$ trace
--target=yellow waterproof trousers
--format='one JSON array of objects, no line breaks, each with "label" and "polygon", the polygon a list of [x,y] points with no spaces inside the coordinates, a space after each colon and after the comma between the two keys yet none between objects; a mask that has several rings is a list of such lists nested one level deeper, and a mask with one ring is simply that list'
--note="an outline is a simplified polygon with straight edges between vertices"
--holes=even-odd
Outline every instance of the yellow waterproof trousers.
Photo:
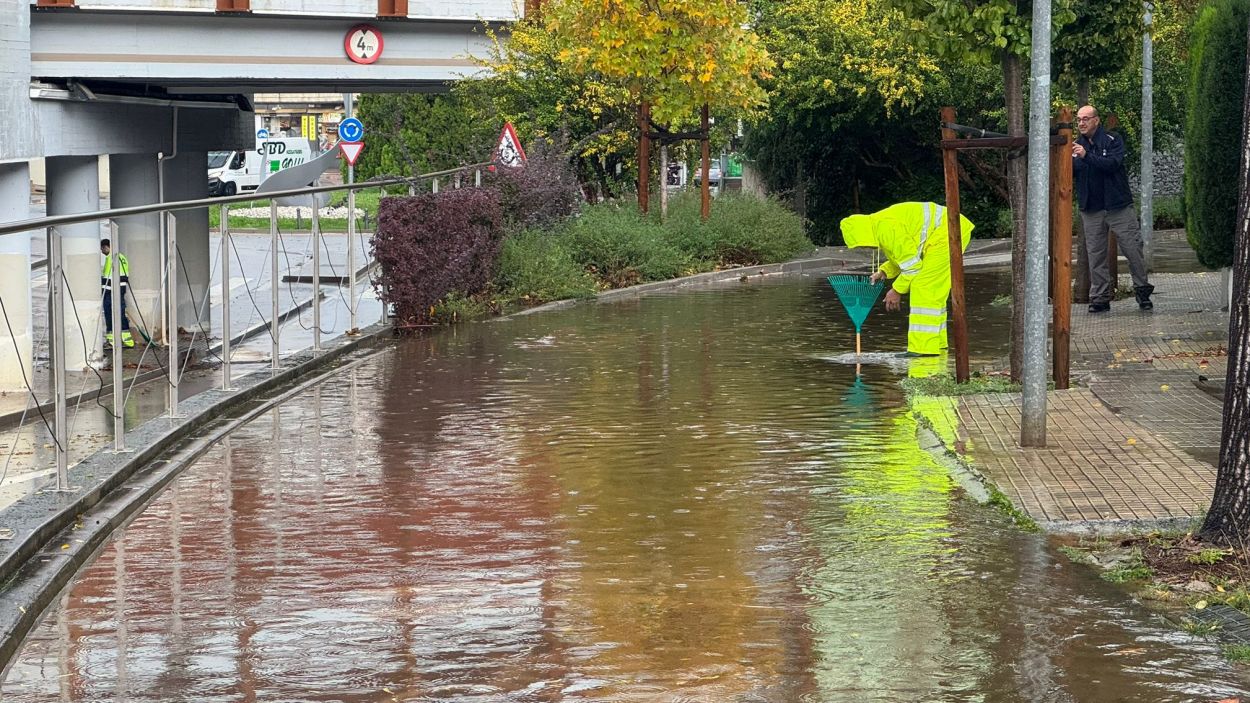
[{"label": "yellow waterproof trousers", "polygon": [[951,276],[948,248],[942,247],[927,253],[920,271],[913,280],[909,293],[909,319],[907,351],[918,354],[935,355],[947,350],[947,304],[951,286]]}]

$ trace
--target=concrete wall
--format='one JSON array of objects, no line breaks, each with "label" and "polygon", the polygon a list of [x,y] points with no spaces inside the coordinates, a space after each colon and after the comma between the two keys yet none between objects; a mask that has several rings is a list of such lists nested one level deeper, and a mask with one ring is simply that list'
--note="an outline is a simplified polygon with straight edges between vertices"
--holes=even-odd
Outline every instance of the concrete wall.
[{"label": "concrete wall", "polygon": [[0,0],[0,124],[5,124],[5,135],[0,141],[0,161],[24,161],[43,154],[43,147],[29,95],[29,81],[31,74],[31,26],[27,3],[20,0]]}]

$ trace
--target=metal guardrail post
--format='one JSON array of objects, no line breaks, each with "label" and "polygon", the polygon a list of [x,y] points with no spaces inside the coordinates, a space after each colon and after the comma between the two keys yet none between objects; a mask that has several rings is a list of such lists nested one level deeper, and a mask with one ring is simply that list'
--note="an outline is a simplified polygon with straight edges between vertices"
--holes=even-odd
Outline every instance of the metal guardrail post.
[{"label": "metal guardrail post", "polygon": [[166,246],[167,255],[166,260],[168,266],[167,277],[167,314],[168,324],[166,330],[167,340],[169,380],[168,387],[168,418],[180,418],[178,410],[180,373],[177,276],[177,224],[172,212],[166,212],[164,216],[166,220],[167,241]]},{"label": "metal guardrail post", "polygon": [[476,168],[475,173],[475,187],[481,187],[481,170]]},{"label": "metal guardrail post", "polygon": [[220,206],[220,229],[221,263],[222,337],[221,357],[222,361],[222,391],[233,391],[231,385],[232,380],[231,359],[230,287],[230,263],[231,237],[228,222],[228,215],[229,207],[226,203]]},{"label": "metal guardrail post", "polygon": [[126,291],[121,288],[120,256],[121,244],[119,237],[119,230],[115,222],[110,221],[111,257],[109,289],[111,303],[110,308],[113,331],[112,350],[114,452],[125,452],[124,404],[125,396],[122,324],[122,304]]},{"label": "metal guardrail post", "polygon": [[311,231],[313,254],[313,294],[312,298],[313,318],[313,352],[321,352],[321,321],[320,286],[320,254],[321,238],[319,212],[316,201],[316,197],[314,194],[311,221]]},{"label": "metal guardrail post", "polygon": [[279,316],[278,229],[278,206],[276,200],[270,200],[271,261],[271,325],[272,351],[271,368],[275,370],[279,368],[280,361],[279,326]]},{"label": "metal guardrail post", "polygon": [[437,194],[439,191],[439,182],[437,178],[433,178],[432,181],[432,193]]},{"label": "metal guardrail post", "polygon": [[64,306],[66,298],[65,294],[61,235],[55,228],[49,227],[47,233],[49,270],[49,307],[51,315],[50,358],[53,372],[54,398],[54,441],[56,452],[57,491],[68,491],[68,446],[67,401],[65,389],[65,323]]}]

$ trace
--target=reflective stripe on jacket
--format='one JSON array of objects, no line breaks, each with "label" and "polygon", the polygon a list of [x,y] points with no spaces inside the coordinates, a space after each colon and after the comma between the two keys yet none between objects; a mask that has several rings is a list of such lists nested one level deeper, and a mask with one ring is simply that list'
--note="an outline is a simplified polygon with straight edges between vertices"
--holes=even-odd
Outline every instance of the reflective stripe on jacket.
[{"label": "reflective stripe on jacket", "polygon": [[[113,255],[110,254],[105,257],[105,262],[102,269],[101,280],[102,287],[107,290],[111,288],[112,267]],[[116,256],[120,263],[119,268],[119,276],[121,284],[125,287],[128,283],[128,276],[129,270],[128,261],[125,255],[119,253]]]}]

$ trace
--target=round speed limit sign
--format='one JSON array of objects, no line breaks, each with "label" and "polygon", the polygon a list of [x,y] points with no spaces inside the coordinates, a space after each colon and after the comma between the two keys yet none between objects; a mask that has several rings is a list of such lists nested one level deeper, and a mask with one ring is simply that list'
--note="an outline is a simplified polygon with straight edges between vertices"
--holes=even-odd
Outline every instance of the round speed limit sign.
[{"label": "round speed limit sign", "polygon": [[362,24],[352,27],[347,33],[344,43],[345,53],[350,60],[359,64],[371,64],[377,61],[383,50],[383,39],[381,33],[371,25]]}]

